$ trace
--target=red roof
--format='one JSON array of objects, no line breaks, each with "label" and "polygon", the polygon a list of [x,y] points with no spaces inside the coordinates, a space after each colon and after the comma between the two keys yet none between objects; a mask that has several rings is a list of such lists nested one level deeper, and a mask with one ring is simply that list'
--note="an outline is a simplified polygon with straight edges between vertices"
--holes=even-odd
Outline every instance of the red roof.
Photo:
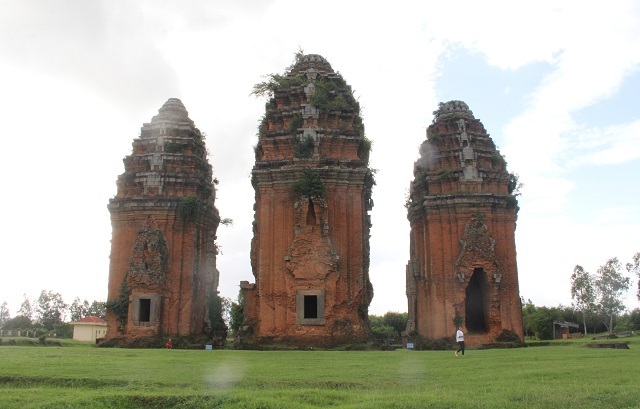
[{"label": "red roof", "polygon": [[106,324],[106,321],[99,317],[93,316],[89,316],[87,317],[81,318],[80,320],[73,322],[76,323],[85,323],[92,324],[90,323],[101,324]]}]

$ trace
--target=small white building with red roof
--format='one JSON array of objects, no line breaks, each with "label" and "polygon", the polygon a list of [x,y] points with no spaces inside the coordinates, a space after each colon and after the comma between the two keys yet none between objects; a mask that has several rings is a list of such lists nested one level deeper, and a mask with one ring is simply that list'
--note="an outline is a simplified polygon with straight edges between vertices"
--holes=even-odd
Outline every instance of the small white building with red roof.
[{"label": "small white building with red roof", "polygon": [[89,341],[94,342],[98,339],[104,337],[107,331],[107,325],[106,321],[99,317],[93,316],[88,316],[69,324],[73,326],[73,340],[80,341]]}]

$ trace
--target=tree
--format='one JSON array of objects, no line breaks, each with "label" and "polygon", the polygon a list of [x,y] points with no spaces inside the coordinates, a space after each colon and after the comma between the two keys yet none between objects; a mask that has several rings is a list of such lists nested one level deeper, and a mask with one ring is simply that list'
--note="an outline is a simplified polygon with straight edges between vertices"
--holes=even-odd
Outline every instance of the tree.
[{"label": "tree", "polygon": [[533,318],[535,314],[537,309],[529,298],[525,304],[524,297],[521,297],[521,301],[523,318],[523,332],[525,336],[534,336],[535,332],[533,326]]},{"label": "tree", "polygon": [[62,323],[67,311],[68,306],[64,303],[61,294],[43,290],[37,300],[37,303],[35,308],[36,312],[36,321],[45,328],[49,330],[53,330],[55,324]]},{"label": "tree", "polygon": [[394,338],[399,336],[406,328],[408,319],[408,313],[391,312],[387,312],[383,317],[383,324],[390,327],[394,328],[397,333]]},{"label": "tree", "polygon": [[571,296],[573,306],[582,313],[583,324],[584,330],[584,334],[587,335],[587,327],[586,318],[593,310],[595,306],[595,293],[592,276],[580,265],[576,265],[571,276]]},{"label": "tree", "polygon": [[375,339],[381,342],[384,342],[389,339],[394,339],[399,335],[395,328],[389,325],[385,324],[384,316],[368,315],[369,326],[371,331]]},{"label": "tree", "polygon": [[561,317],[561,313],[559,309],[555,307],[546,307],[537,307],[536,311],[532,317],[532,327],[537,339],[544,340],[548,340],[553,339],[554,333],[554,326],[553,322],[557,320]]},{"label": "tree", "polygon": [[239,333],[239,331],[244,321],[244,299],[243,294],[241,290],[238,296],[237,302],[231,302],[230,311],[230,327],[234,335]]},{"label": "tree", "polygon": [[24,299],[19,310],[18,311],[17,316],[22,316],[27,318],[30,320],[34,319],[33,318],[33,311],[32,304],[28,297],[24,293],[23,296]]},{"label": "tree", "polygon": [[53,329],[57,338],[72,338],[73,336],[73,326],[68,323],[61,322],[53,325]]},{"label": "tree", "polygon": [[3,326],[3,330],[20,330],[29,329],[33,327],[31,320],[27,317],[19,315],[6,321]]},{"label": "tree", "polygon": [[597,270],[595,284],[599,298],[598,303],[598,308],[608,317],[609,323],[608,325],[605,323],[610,334],[613,329],[613,319],[618,313],[624,310],[624,306],[621,300],[622,293],[629,289],[630,283],[629,277],[624,277],[621,272],[622,266],[618,259],[615,257],[610,259],[602,266]]},{"label": "tree", "polygon": [[640,330],[640,308],[635,308],[634,310],[630,312],[630,322],[633,328],[631,329],[636,330]]},{"label": "tree", "polygon": [[228,300],[220,296],[217,291],[211,294],[208,301],[208,311],[210,327],[210,336],[220,336],[221,333],[225,333],[225,338],[226,336],[227,326],[224,318],[227,313],[225,313],[225,308],[228,312]]},{"label": "tree", "polygon": [[628,332],[640,329],[640,309],[637,308],[630,312],[626,312],[616,319],[614,329],[616,333],[624,332]]},{"label": "tree", "polygon": [[640,252],[638,252],[633,256],[632,261],[632,263],[627,263],[626,266],[627,271],[632,274],[634,273],[638,276],[638,280],[637,297],[640,301]]},{"label": "tree", "polygon": [[382,342],[395,339],[398,335],[397,331],[392,327],[384,324],[379,326],[371,326],[371,330],[375,339]]},{"label": "tree", "polygon": [[89,315],[88,312],[90,307],[87,299],[81,302],[79,297],[76,297],[73,302],[69,307],[70,320],[73,322],[80,320],[80,319]]},{"label": "tree", "polygon": [[106,318],[106,303],[102,301],[98,301],[94,300],[90,306],[87,312],[87,316],[95,316],[104,319]]},{"label": "tree", "polygon": [[5,322],[6,322],[11,318],[10,315],[7,302],[5,300],[0,307],[0,328],[2,328]]}]

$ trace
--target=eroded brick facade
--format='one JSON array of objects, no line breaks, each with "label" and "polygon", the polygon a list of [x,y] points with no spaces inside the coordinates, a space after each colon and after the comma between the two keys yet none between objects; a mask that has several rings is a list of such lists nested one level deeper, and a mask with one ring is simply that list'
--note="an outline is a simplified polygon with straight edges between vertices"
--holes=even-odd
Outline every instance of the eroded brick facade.
[{"label": "eroded brick facade", "polygon": [[370,143],[366,140],[357,102],[353,96],[350,88],[323,57],[316,55],[300,56],[291,70],[284,76],[274,79],[269,85],[272,89],[260,129],[252,180],[255,191],[254,235],[251,246],[251,261],[255,283],[241,282],[244,295],[245,332],[251,333],[257,342],[280,341],[311,345],[341,343],[368,338],[367,310],[373,294],[369,278],[369,241],[372,177],[368,164]]},{"label": "eroded brick facade", "polygon": [[117,195],[110,200],[108,207],[111,215],[112,233],[108,296],[108,302],[116,306],[107,311],[108,332],[106,338],[122,338],[130,340],[142,337],[203,334],[208,324],[207,300],[218,287],[218,273],[216,269],[216,231],[220,220],[214,204],[215,190],[212,180],[212,169],[206,158],[206,150],[202,134],[195,126],[180,99],[173,98],[168,100],[150,122],[143,125],[140,137],[134,140],[132,154],[124,158],[125,172],[117,178]]},{"label": "eroded brick facade", "polygon": [[507,171],[505,162],[481,123],[463,101],[451,101],[440,105],[433,123],[427,128],[427,140],[420,146],[420,157],[415,164],[408,205],[408,217],[411,226],[410,257],[406,272],[409,319],[407,329],[408,334],[415,332],[426,338],[436,339],[453,336],[456,329],[453,322],[456,313],[461,315],[467,342],[471,344],[492,342],[503,330],[513,331],[522,339],[522,317],[518,283],[515,242],[516,219],[518,208],[515,193],[517,179]]}]

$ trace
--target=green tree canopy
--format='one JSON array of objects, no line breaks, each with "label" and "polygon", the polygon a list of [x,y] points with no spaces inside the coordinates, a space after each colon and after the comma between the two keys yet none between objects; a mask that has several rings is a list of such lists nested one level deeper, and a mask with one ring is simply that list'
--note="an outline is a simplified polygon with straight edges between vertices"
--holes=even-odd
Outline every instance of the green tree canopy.
[{"label": "green tree canopy", "polygon": [[27,318],[30,320],[34,319],[33,318],[33,309],[32,304],[28,297],[24,293],[23,296],[23,301],[19,310],[18,311],[17,316],[22,316]]},{"label": "green tree canopy", "polygon": [[6,321],[2,327],[5,330],[16,330],[29,329],[33,326],[32,322],[29,318],[24,316],[19,315]]},{"label": "green tree canopy", "polygon": [[599,267],[596,274],[595,285],[598,295],[598,307],[608,318],[609,322],[607,326],[609,332],[613,331],[613,319],[618,313],[624,310],[624,305],[621,299],[622,294],[629,289],[630,283],[630,278],[622,275],[622,266],[618,259],[615,257],[606,261],[605,265]]},{"label": "green tree canopy", "polygon": [[586,321],[588,313],[589,315],[594,310],[596,297],[594,286],[594,281],[591,275],[580,265],[576,265],[571,276],[571,293],[572,303],[575,308],[582,313],[584,332],[585,336],[587,333],[587,326]]},{"label": "green tree canopy", "polygon": [[61,294],[43,290],[37,300],[36,305],[36,321],[41,325],[48,330],[53,330],[55,324],[59,324],[62,323],[66,314],[68,306],[64,303]]},{"label": "green tree canopy", "polygon": [[637,297],[640,301],[640,252],[638,252],[633,256],[631,264],[630,262],[626,264],[626,268],[629,273],[637,275],[638,277]]}]

